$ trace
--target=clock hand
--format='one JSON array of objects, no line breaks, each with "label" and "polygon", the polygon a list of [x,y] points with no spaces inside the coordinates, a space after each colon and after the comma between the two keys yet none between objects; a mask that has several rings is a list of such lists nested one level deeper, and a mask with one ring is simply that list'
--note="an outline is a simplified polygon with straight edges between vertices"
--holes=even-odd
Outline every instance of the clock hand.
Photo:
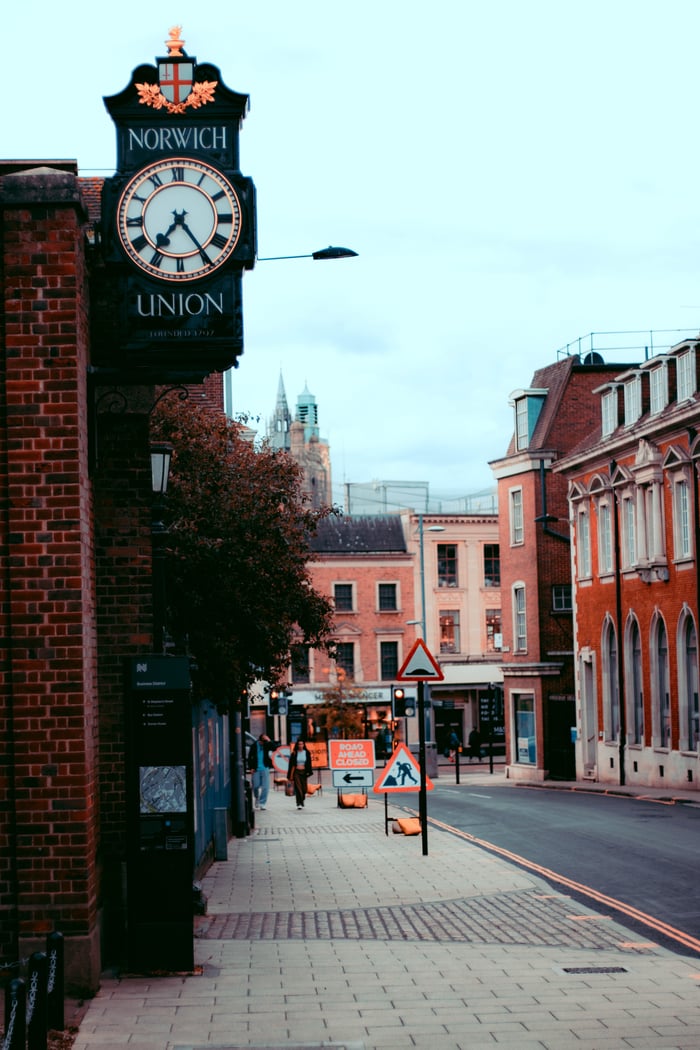
[{"label": "clock hand", "polygon": [[185,213],[184,209],[180,216],[174,209],[173,214],[173,221],[165,233],[158,233],[156,236],[156,247],[166,247],[170,242],[170,235],[177,226],[183,224]]},{"label": "clock hand", "polygon": [[203,261],[208,264],[211,261],[207,255],[205,250],[184,221],[184,212],[182,218],[179,224],[195,245],[197,248]]}]

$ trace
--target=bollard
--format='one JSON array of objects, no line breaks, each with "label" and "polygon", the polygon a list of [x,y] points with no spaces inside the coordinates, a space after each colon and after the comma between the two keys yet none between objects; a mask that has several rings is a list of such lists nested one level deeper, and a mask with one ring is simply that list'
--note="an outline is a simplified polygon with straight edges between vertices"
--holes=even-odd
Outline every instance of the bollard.
[{"label": "bollard", "polygon": [[26,992],[24,979],[18,978],[11,981],[5,995],[5,1035],[1,1050],[24,1050],[26,1038]]},{"label": "bollard", "polygon": [[228,811],[226,807],[216,807],[214,810],[214,861],[228,861],[228,856],[227,846],[228,838]]},{"label": "bollard", "polygon": [[35,952],[30,956],[28,965],[27,986],[26,1021],[27,1050],[46,1050],[47,1044],[47,982],[48,964],[47,955],[43,952]]},{"label": "bollard", "polygon": [[46,948],[48,957],[47,1006],[47,1024],[49,1029],[61,1031],[65,1028],[64,1013],[64,938],[60,932],[55,931],[47,936]]}]

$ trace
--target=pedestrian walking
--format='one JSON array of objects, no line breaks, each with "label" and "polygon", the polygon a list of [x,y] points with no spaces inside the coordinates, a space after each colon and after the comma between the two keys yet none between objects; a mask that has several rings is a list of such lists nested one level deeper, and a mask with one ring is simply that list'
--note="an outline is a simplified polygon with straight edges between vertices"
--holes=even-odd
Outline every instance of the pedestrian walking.
[{"label": "pedestrian walking", "polygon": [[449,741],[449,761],[453,763],[456,761],[456,754],[460,744],[459,738],[455,730],[453,729],[450,734]]},{"label": "pedestrian walking", "polygon": [[307,779],[312,773],[312,764],[310,751],[306,747],[305,743],[302,739],[298,739],[295,744],[290,756],[287,779],[293,783],[297,810],[303,809],[307,788]]},{"label": "pedestrian walking", "polygon": [[250,747],[247,758],[247,769],[252,775],[252,789],[255,808],[266,809],[270,783],[270,770],[272,766],[271,753],[275,746],[267,734],[263,732],[259,737]]}]

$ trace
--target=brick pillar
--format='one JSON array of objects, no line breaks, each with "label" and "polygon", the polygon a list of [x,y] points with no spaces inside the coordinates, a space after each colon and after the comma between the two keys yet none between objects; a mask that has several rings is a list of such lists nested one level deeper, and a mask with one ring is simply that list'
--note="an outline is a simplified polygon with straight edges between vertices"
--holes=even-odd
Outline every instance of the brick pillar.
[{"label": "brick pillar", "polygon": [[23,956],[44,943],[46,933],[55,928],[65,934],[69,985],[91,993],[98,987],[100,967],[98,902],[97,675],[92,495],[88,471],[88,434],[86,380],[88,353],[86,274],[83,229],[86,219],[75,175],[41,168],[3,177],[1,184],[4,340],[0,384],[0,474],[1,641],[0,730],[4,744],[0,777],[0,928],[5,938],[1,952]]},{"label": "brick pillar", "polygon": [[150,524],[152,497],[148,432],[149,412],[154,400],[153,388],[97,388],[95,392],[95,460],[94,473],[100,711],[100,773],[103,928],[103,955],[106,963],[124,963],[126,906],[124,895],[126,851],[125,692],[124,670],[125,658],[152,651],[152,554]]}]

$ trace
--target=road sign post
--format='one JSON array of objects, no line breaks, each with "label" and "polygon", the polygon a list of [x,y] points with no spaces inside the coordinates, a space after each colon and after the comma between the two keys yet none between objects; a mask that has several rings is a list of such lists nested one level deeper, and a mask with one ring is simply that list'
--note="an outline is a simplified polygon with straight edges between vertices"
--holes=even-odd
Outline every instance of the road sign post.
[{"label": "road sign post", "polygon": [[437,662],[427,648],[423,639],[418,637],[396,676],[398,681],[412,681],[418,683],[419,758],[420,778],[419,801],[419,814],[421,826],[422,852],[424,856],[428,855],[427,812],[426,740],[425,709],[425,682],[442,681],[444,676]]},{"label": "road sign post", "polygon": [[420,787],[419,792],[419,814],[421,826],[422,852],[423,857],[428,855],[427,797],[426,776],[426,759],[425,746],[426,742],[425,721],[425,700],[424,695],[425,683],[421,679],[418,683],[419,744]]}]

